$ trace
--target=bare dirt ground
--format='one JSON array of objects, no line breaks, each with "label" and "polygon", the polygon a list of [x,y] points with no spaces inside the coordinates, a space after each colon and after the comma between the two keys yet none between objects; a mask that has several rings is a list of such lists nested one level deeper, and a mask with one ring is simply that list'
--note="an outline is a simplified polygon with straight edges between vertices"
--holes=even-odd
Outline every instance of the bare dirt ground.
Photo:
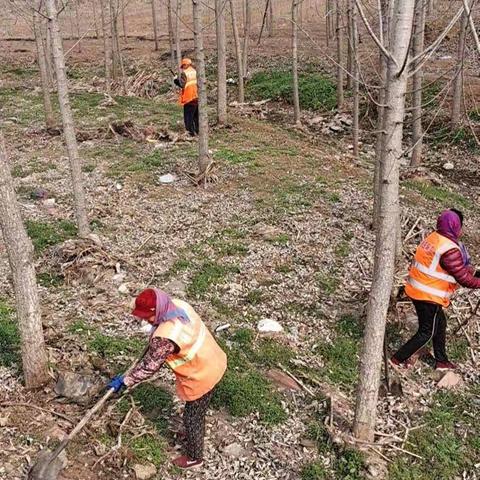
[{"label": "bare dirt ground", "polygon": [[[195,169],[195,144],[185,141],[148,143],[109,134],[109,123],[131,119],[137,124],[181,132],[181,114],[170,93],[151,100],[115,96],[116,104],[105,106],[95,77],[101,75],[101,42],[89,39],[70,58],[73,103],[79,131],[85,133],[81,146],[91,218],[101,243],[63,275],[58,275],[60,255],[55,244],[37,252],[43,315],[53,377],[62,370],[91,374],[102,383],[136,356],[134,345],[143,342],[128,312],[132,296],[148,285],[158,285],[191,302],[211,328],[229,322],[233,327],[219,336],[228,348],[252,349],[251,368],[263,378],[280,362],[302,382],[291,389],[279,388],[279,403],[286,415],[282,422],[270,424],[260,412],[270,401],[264,396],[256,410],[243,416],[232,416],[226,407],[209,411],[206,443],[206,464],[202,471],[181,475],[170,467],[168,460],[180,447],[169,431],[178,427],[182,407],[169,393],[173,380],[167,371],[156,381],[155,402],[140,397],[123,432],[118,429],[130,405],[116,401],[68,449],[68,464],[62,479],[134,478],[133,464],[151,462],[157,465],[157,478],[246,479],[390,478],[394,480],[478,478],[478,427],[479,401],[476,347],[480,339],[479,329],[473,321],[465,334],[449,341],[453,358],[461,363],[462,385],[452,392],[438,391],[432,368],[423,364],[402,379],[403,396],[382,395],[376,445],[365,446],[366,464],[358,465],[343,442],[350,440],[347,426],[352,420],[358,351],[373,260],[374,233],[370,230],[372,198],[373,146],[367,118],[364,123],[362,156],[356,161],[349,152],[348,126],[340,136],[311,127],[300,131],[289,126],[290,108],[277,103],[254,111],[231,108],[229,129],[212,129],[210,148],[217,163],[218,182],[205,189],[193,188],[182,172]],[[8,64],[0,90],[2,123],[23,216],[35,226],[50,224],[63,231],[60,221],[73,219],[67,158],[60,138],[42,131],[41,100],[36,73],[27,73],[34,63],[33,42],[3,42],[2,64]],[[480,254],[480,240],[475,229],[479,219],[478,154],[452,143],[425,146],[427,171],[411,172],[405,168],[402,186],[404,257],[396,282],[400,285],[418,238],[431,228],[440,209],[455,205],[467,211],[466,241],[475,260]],[[36,393],[24,390],[15,365],[0,368],[0,480],[20,479],[42,446],[52,446],[83,413],[85,407],[65,402],[54,393],[53,384]],[[152,52],[152,42],[130,38],[125,48],[128,66],[165,71],[166,42],[159,53]],[[288,28],[258,47],[252,46],[253,68],[287,64]],[[415,319],[408,303],[399,303],[397,314],[389,320],[388,341],[392,351],[414,326]],[[285,329],[268,351],[256,328],[257,321],[267,318],[279,321]],[[451,328],[467,316],[476,296],[462,291],[450,317]],[[11,305],[12,292],[4,246],[0,244],[0,295]],[[127,15],[130,34],[143,35],[149,10],[144,6],[141,21],[137,9]],[[159,185],[158,176],[173,171],[180,179],[172,185]],[[252,346],[239,338],[246,331],[253,334]],[[317,471],[303,469],[314,460],[319,464]],[[42,188],[54,204],[37,197]],[[19,24],[15,35],[27,35],[29,31]],[[442,168],[447,159],[455,165],[453,171]],[[250,389],[261,389],[264,383],[253,383]],[[248,397],[244,390],[235,390],[235,395]],[[165,416],[167,426],[154,423]],[[333,442],[324,437],[326,427]],[[66,51],[74,43],[65,41]],[[306,59],[315,52],[305,50]]]}]

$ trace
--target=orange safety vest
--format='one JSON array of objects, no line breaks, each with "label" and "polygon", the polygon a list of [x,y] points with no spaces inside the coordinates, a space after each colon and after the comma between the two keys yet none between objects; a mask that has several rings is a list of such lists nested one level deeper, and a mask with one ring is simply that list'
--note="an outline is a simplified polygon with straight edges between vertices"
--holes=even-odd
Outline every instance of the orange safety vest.
[{"label": "orange safety vest", "polygon": [[197,74],[195,69],[191,66],[182,71],[186,77],[186,83],[184,87],[181,91],[179,101],[182,106],[198,98],[197,81]]},{"label": "orange safety vest", "polygon": [[443,254],[449,250],[454,249],[459,249],[459,246],[454,242],[436,232],[433,232],[423,240],[417,249],[409,271],[409,275],[406,282],[405,292],[410,298],[418,300],[432,302],[447,307],[450,303],[450,299],[458,287],[458,285],[454,277],[441,267],[440,263],[440,259]]},{"label": "orange safety vest", "polygon": [[167,357],[166,363],[174,372],[176,376],[176,388],[178,396],[184,401],[192,401],[201,397],[213,389],[223,376],[227,365],[227,359],[226,355],[217,343],[199,316],[189,304],[174,298],[173,303],[186,312],[190,321],[184,324],[180,319],[175,319],[161,323],[153,333],[153,337],[159,337],[166,338],[174,342],[180,348],[178,352]]}]

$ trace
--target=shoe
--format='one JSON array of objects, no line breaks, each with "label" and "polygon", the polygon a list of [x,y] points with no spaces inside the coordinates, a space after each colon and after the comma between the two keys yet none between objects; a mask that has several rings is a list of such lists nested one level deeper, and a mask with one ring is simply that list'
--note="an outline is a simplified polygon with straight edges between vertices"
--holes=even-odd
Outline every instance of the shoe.
[{"label": "shoe", "polygon": [[186,470],[198,468],[202,466],[203,465],[203,461],[202,459],[196,460],[191,460],[189,457],[185,456],[180,456],[173,460],[172,463],[177,467],[183,470]]},{"label": "shoe", "polygon": [[441,371],[453,370],[457,369],[457,365],[453,364],[453,363],[448,361],[444,362],[441,362],[437,361],[436,364],[435,369]]}]

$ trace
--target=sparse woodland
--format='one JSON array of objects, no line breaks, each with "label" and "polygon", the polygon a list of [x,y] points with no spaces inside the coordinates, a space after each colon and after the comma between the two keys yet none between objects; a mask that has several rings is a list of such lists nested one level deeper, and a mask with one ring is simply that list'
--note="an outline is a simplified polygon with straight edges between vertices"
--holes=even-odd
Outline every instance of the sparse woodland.
[{"label": "sparse woodland", "polygon": [[[67,446],[59,479],[302,479],[476,480],[480,478],[480,342],[479,293],[461,288],[448,310],[447,351],[458,367],[453,386],[425,360],[408,371],[391,370],[387,360],[417,329],[416,313],[402,289],[415,248],[431,230],[443,209],[458,208],[465,216],[463,241],[468,245],[473,265],[480,265],[480,39],[480,1],[469,0],[0,0],[0,407],[0,480],[23,480],[43,447],[54,449],[101,395],[108,380],[128,367],[142,353],[147,341],[130,313],[133,296],[152,285],[193,304],[228,356],[228,370],[216,389],[208,412],[204,467],[196,472],[180,473],[169,464],[178,446],[182,405],[175,395],[171,373],[165,368],[150,381],[108,400],[103,410]],[[198,137],[186,135],[175,79],[183,57],[192,59],[198,80]],[[278,321],[283,331],[263,334],[257,326],[265,319]]]}]

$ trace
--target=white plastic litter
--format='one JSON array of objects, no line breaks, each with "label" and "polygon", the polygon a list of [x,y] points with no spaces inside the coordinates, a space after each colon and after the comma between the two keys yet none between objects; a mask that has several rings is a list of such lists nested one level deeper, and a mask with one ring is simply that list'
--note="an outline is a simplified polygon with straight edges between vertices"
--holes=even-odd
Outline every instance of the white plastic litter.
[{"label": "white plastic litter", "polygon": [[165,184],[167,184],[175,182],[177,179],[178,178],[174,175],[170,174],[166,174],[159,177],[159,179],[160,183]]},{"label": "white plastic litter", "polygon": [[258,322],[258,323],[257,327],[258,331],[266,333],[267,332],[281,332],[283,331],[283,327],[277,321],[270,319],[263,319]]}]

